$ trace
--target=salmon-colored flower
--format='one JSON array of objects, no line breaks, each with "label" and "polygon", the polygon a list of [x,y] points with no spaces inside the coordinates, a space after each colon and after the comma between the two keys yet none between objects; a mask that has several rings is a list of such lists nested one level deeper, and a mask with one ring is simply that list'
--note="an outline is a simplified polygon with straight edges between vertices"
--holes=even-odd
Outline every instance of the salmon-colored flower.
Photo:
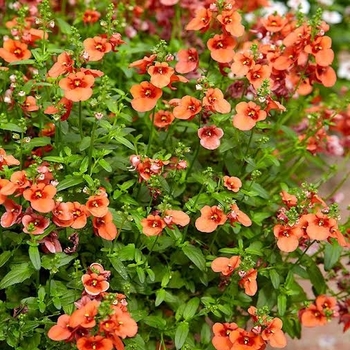
[{"label": "salmon-colored flower", "polygon": [[295,226],[283,225],[278,224],[274,226],[274,234],[277,239],[277,245],[280,250],[286,252],[291,252],[297,249],[299,245],[299,240],[303,235],[304,232],[302,228],[298,226]]},{"label": "salmon-colored flower", "polygon": [[108,212],[104,215],[99,217],[94,217],[92,220],[93,225],[95,234],[96,234],[102,238],[107,240],[111,240],[115,239],[118,233],[115,225],[113,222],[113,217],[110,211],[106,211]]},{"label": "salmon-colored flower", "polygon": [[223,34],[215,34],[213,38],[209,39],[207,43],[207,46],[210,51],[212,59],[220,63],[228,63],[232,61],[234,57],[235,53],[233,49],[234,49],[236,45],[236,41],[233,37]]},{"label": "salmon-colored flower", "polygon": [[226,114],[224,113],[229,113],[231,109],[231,107],[228,101],[224,99],[224,96],[221,90],[217,88],[209,88],[206,92],[204,97],[203,100],[203,107],[205,107],[211,111]]},{"label": "salmon-colored flower", "polygon": [[232,331],[230,334],[229,338],[232,343],[232,348],[230,349],[241,350],[259,350],[263,348],[265,344],[263,340],[260,335],[256,334],[251,331],[245,331],[244,329],[238,328],[238,329]]},{"label": "salmon-colored flower", "polygon": [[73,222],[73,216],[72,212],[73,208],[73,204],[70,202],[59,202],[58,204],[57,202],[55,207],[52,211],[52,220],[55,224],[56,226],[61,227],[70,227]]},{"label": "salmon-colored flower", "polygon": [[262,25],[264,26],[267,31],[274,33],[280,32],[284,26],[288,23],[288,19],[284,18],[277,14],[272,14],[265,18],[262,18],[261,21]]},{"label": "salmon-colored flower", "polygon": [[52,326],[48,332],[48,336],[51,340],[58,341],[66,340],[70,339],[73,333],[73,329],[69,325],[70,320],[70,316],[66,314],[62,314],[64,315],[59,316],[56,325]]},{"label": "salmon-colored flower", "polygon": [[275,348],[283,348],[286,346],[287,342],[286,337],[283,331],[282,330],[283,323],[282,322],[279,318],[274,318],[274,319],[267,323],[267,324],[266,328],[262,331],[261,335],[262,339],[270,343],[271,346]]},{"label": "salmon-colored flower", "polygon": [[156,106],[157,102],[162,95],[162,90],[151,83],[144,81],[139,84],[133,85],[130,90],[133,97],[133,99],[131,102],[133,109],[139,112],[144,112],[152,110]]},{"label": "salmon-colored flower", "polygon": [[86,101],[91,97],[93,92],[92,87],[94,83],[94,77],[89,74],[85,74],[81,71],[76,73],[70,73],[67,77],[60,80],[59,85],[64,91],[64,96],[68,99],[74,102],[82,101]]},{"label": "salmon-colored flower", "polygon": [[256,89],[260,88],[264,80],[270,80],[271,68],[270,66],[266,65],[256,64],[250,69],[246,76],[249,81],[254,87]]},{"label": "salmon-colored flower", "polygon": [[49,106],[45,109],[44,113],[52,115],[52,114],[60,116],[60,120],[62,121],[67,120],[70,115],[73,106],[73,102],[65,97],[63,97],[57,104]]},{"label": "salmon-colored flower", "polygon": [[47,218],[37,214],[33,213],[32,214],[24,215],[22,219],[23,229],[24,232],[29,234],[38,235],[42,234],[49,225],[51,221]]},{"label": "salmon-colored flower", "polygon": [[24,190],[23,197],[31,203],[31,207],[35,210],[42,213],[47,213],[53,210],[55,203],[53,199],[57,191],[55,187],[51,185],[47,185],[43,183],[34,184],[28,189]]},{"label": "salmon-colored flower", "polygon": [[10,180],[10,181],[5,184],[3,181],[1,186],[0,184],[0,194],[7,196],[16,193],[17,196],[23,193],[24,189],[31,186],[31,182],[27,179],[27,175],[26,172],[22,170],[23,171],[16,171],[11,175]]},{"label": "salmon-colored flower", "polygon": [[337,79],[336,74],[333,68],[328,66],[324,66],[318,65],[315,68],[315,76],[318,82],[322,84],[326,87],[331,87],[335,84]]},{"label": "salmon-colored flower", "polygon": [[215,126],[216,125],[213,125],[209,126],[205,126],[199,129],[198,132],[198,136],[200,139],[200,144],[205,148],[209,150],[213,150],[218,148],[220,145],[220,139],[223,137],[224,133],[222,129]]},{"label": "salmon-colored flower", "polygon": [[86,292],[90,295],[95,296],[100,294],[108,290],[109,286],[109,282],[108,282],[103,274],[94,273],[90,273],[88,274],[84,274],[82,277],[82,282]]},{"label": "salmon-colored flower", "polygon": [[316,64],[320,66],[329,66],[333,61],[334,57],[334,53],[332,49],[331,50],[332,41],[330,37],[326,36],[322,36],[317,38],[311,43],[305,47],[304,51],[308,53],[313,55],[315,58]]},{"label": "salmon-colored flower", "polygon": [[157,55],[153,54],[150,56],[144,56],[144,58],[131,63],[129,66],[129,68],[136,68],[138,74],[144,74],[146,73],[149,66],[151,66],[157,57]]},{"label": "salmon-colored flower", "polygon": [[245,293],[250,296],[254,296],[256,294],[257,290],[257,281],[256,283],[257,275],[257,270],[253,269],[248,270],[250,271],[245,272],[244,276],[242,278],[239,282],[239,285],[240,287],[245,289]]},{"label": "salmon-colored flower", "polygon": [[222,24],[225,30],[233,36],[238,37],[242,36],[244,33],[244,26],[241,24],[242,18],[241,16],[236,10],[232,9],[230,10],[225,10],[221,12],[222,13],[217,16],[218,21]]},{"label": "salmon-colored flower", "polygon": [[0,225],[5,228],[6,228],[10,227],[16,223],[19,223],[21,214],[22,214],[22,206],[16,203],[12,200],[10,199],[6,199],[3,203],[4,208],[5,206],[6,212],[1,216]]},{"label": "salmon-colored flower", "polygon": [[266,120],[267,114],[263,109],[262,111],[260,106],[251,101],[247,102],[241,102],[236,105],[236,110],[237,114],[233,116],[233,125],[238,129],[243,131],[250,130],[255,126],[258,121]]},{"label": "salmon-colored flower", "polygon": [[296,206],[298,201],[296,196],[294,195],[292,195],[285,191],[281,191],[280,194],[282,200],[289,208],[292,207]]},{"label": "salmon-colored flower", "polygon": [[194,48],[190,48],[188,49],[182,49],[177,53],[177,57],[178,61],[175,66],[175,70],[179,73],[184,74],[191,72],[197,69],[199,64],[199,58],[197,50]]},{"label": "salmon-colored flower", "polygon": [[313,240],[324,240],[328,238],[331,234],[333,230],[337,230],[338,226],[335,219],[331,218],[319,211],[318,213],[314,214],[311,213],[303,215],[302,217],[307,223],[306,232],[309,238]]},{"label": "salmon-colored flower", "polygon": [[83,15],[83,21],[85,24],[90,23],[92,23],[91,24],[96,22],[100,19],[101,15],[98,11],[90,9],[86,9]]},{"label": "salmon-colored flower", "polygon": [[233,62],[231,66],[231,69],[232,73],[240,77],[243,77],[247,75],[247,74],[252,68],[255,64],[255,62],[254,57],[252,53],[248,51],[248,52],[239,53],[235,53],[234,57],[233,58]]},{"label": "salmon-colored flower", "polygon": [[174,224],[178,225],[183,227],[189,224],[190,220],[190,218],[187,214],[180,210],[169,210],[171,209],[164,211],[164,215],[163,219],[167,226],[170,227]]},{"label": "salmon-colored flower", "polygon": [[195,225],[198,231],[208,233],[210,233],[217,229],[218,225],[222,225],[226,222],[227,218],[224,212],[217,206],[209,207],[211,206],[206,205],[200,210],[201,214],[201,216],[196,220]]},{"label": "salmon-colored flower", "polygon": [[88,56],[88,61],[98,61],[102,59],[104,55],[112,50],[112,46],[108,41],[106,38],[103,38],[99,36],[94,36],[96,37],[85,39],[83,43],[85,51],[87,52]]},{"label": "salmon-colored flower", "polygon": [[194,118],[201,110],[202,109],[201,105],[201,101],[193,97],[186,95],[180,101],[178,105],[174,108],[173,113],[175,118],[185,120],[190,120]]},{"label": "salmon-colored flower", "polygon": [[196,10],[195,17],[186,25],[185,29],[188,30],[197,30],[206,31],[209,27],[212,17],[212,13],[209,9],[203,8],[199,8]]},{"label": "salmon-colored flower", "polygon": [[[172,112],[168,111],[160,110],[154,114],[153,122],[155,126],[159,128],[166,129],[171,125],[175,118]],[[152,119],[152,115],[150,115],[151,120]]]},{"label": "salmon-colored flower", "polygon": [[71,225],[70,226],[75,229],[79,229],[84,228],[87,222],[87,218],[90,214],[85,205],[83,205],[78,202],[73,202],[73,206],[71,210],[72,212],[73,217],[73,221]]},{"label": "salmon-colored flower", "polygon": [[18,160],[11,155],[7,155],[5,150],[2,148],[0,148],[0,170],[2,170],[4,165],[10,166],[15,165],[19,165],[20,163]]},{"label": "salmon-colored flower", "polygon": [[214,272],[219,272],[224,276],[230,276],[233,272],[234,270],[238,268],[241,262],[241,260],[239,256],[232,256],[231,258],[221,257],[219,257],[213,260],[211,264],[211,267]]},{"label": "salmon-colored flower", "polygon": [[87,202],[86,203],[86,208],[90,213],[92,215],[95,217],[101,217],[107,214],[108,210],[109,201],[106,195],[102,194],[103,195],[94,195],[89,197]]},{"label": "salmon-colored flower", "polygon": [[3,44],[3,48],[0,48],[0,57],[9,63],[16,61],[29,59],[31,57],[31,53],[28,49],[28,48],[27,44],[15,40],[10,39],[6,40],[5,40]]},{"label": "salmon-colored flower", "polygon": [[74,328],[78,327],[79,326],[85,328],[91,328],[95,326],[96,324],[95,316],[97,315],[100,302],[96,300],[91,300],[83,306],[77,310],[74,311],[71,316],[69,322],[69,327]]},{"label": "salmon-colored flower", "polygon": [[39,110],[39,107],[36,103],[36,101],[35,97],[31,96],[27,96],[24,102],[21,106],[22,110],[25,112],[33,112]]},{"label": "salmon-colored flower", "polygon": [[115,309],[114,307],[114,312],[111,317],[112,321],[114,321],[116,328],[113,330],[115,335],[124,339],[127,337],[132,337],[136,335],[138,329],[137,324],[133,318],[132,318],[128,312],[124,312],[121,308],[117,307]]},{"label": "salmon-colored flower", "polygon": [[237,329],[238,329],[238,327],[236,323],[215,323],[213,326],[213,331],[214,335],[212,339],[212,343],[216,350],[231,350],[233,345],[229,337],[231,332]]},{"label": "salmon-colored flower", "polygon": [[308,327],[313,327],[325,325],[329,322],[325,314],[322,310],[319,310],[316,305],[312,304],[307,308],[303,310],[301,310],[300,319],[301,322],[303,326]]},{"label": "salmon-colored flower", "polygon": [[55,63],[48,72],[48,76],[54,78],[58,77],[63,74],[72,73],[74,68],[74,61],[71,57],[67,52],[63,52],[57,57],[57,61]]},{"label": "salmon-colored flower", "polygon": [[229,220],[231,225],[232,225],[237,222],[238,222],[243,225],[243,226],[248,227],[252,225],[252,222],[250,218],[245,213],[240,210],[236,204],[232,204],[230,208],[231,210],[227,215],[228,220]]},{"label": "salmon-colored flower", "polygon": [[103,337],[99,335],[95,335],[97,336],[82,337],[78,339],[76,344],[78,350],[110,350],[114,349],[114,348],[112,340]]},{"label": "salmon-colored flower", "polygon": [[166,225],[165,221],[158,215],[148,215],[147,218],[142,219],[141,221],[142,229],[143,227],[142,232],[147,236],[156,236],[160,234],[165,227]]},{"label": "salmon-colored flower", "polygon": [[238,177],[230,176],[225,176],[223,177],[224,185],[228,190],[235,192],[238,192],[241,187],[242,187],[242,183],[240,179]]},{"label": "salmon-colored flower", "polygon": [[155,65],[151,65],[148,69],[147,72],[149,73],[151,77],[150,82],[155,86],[159,88],[162,88],[170,84],[171,78],[171,77],[174,73],[174,69],[166,62],[156,62]]}]

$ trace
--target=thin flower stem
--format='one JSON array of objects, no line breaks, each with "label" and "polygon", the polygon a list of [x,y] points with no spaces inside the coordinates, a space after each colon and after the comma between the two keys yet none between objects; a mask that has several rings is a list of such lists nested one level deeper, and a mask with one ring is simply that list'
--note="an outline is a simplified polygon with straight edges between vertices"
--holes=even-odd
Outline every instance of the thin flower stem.
[{"label": "thin flower stem", "polygon": [[147,256],[147,261],[154,248],[158,240],[159,236],[160,235],[157,235],[155,241],[154,241],[150,250]]},{"label": "thin flower stem", "polygon": [[91,177],[92,173],[92,166],[93,156],[92,158],[94,145],[95,137],[95,133],[97,125],[97,121],[95,120],[93,124],[92,130],[91,133],[90,145],[89,150],[89,156],[88,154],[89,160],[88,171]]},{"label": "thin flower stem", "polygon": [[79,126],[79,131],[81,139],[83,138],[83,129],[82,112],[82,103],[83,102],[79,101],[78,106],[79,109],[78,110]]},{"label": "thin flower stem", "polygon": [[294,266],[298,265],[301,260],[305,254],[306,254],[308,250],[316,241],[317,240],[312,240],[314,241],[311,241],[304,251],[302,253],[295,263],[293,264]]},{"label": "thin flower stem", "polygon": [[150,129],[149,138],[146,151],[146,154],[147,156],[150,150],[151,145],[153,137],[154,127],[155,111],[155,107],[152,111],[151,127]]}]

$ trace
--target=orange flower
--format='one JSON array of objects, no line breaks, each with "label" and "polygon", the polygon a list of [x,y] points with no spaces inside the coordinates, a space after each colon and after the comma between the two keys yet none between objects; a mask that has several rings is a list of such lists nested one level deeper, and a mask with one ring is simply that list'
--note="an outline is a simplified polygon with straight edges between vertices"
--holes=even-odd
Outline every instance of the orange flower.
[{"label": "orange flower", "polygon": [[60,120],[62,121],[67,120],[70,115],[73,106],[73,102],[67,98],[63,97],[57,104],[50,106],[47,107],[44,112],[46,114],[55,114],[60,116]]},{"label": "orange flower", "polygon": [[13,165],[18,165],[21,163],[11,155],[7,155],[5,150],[2,148],[0,148],[0,170],[2,170],[4,165],[10,166]]},{"label": "orange flower", "polygon": [[[5,228],[11,227],[13,224],[18,223],[20,216],[22,213],[22,206],[16,203],[12,200],[10,199],[6,199],[3,203],[4,208],[5,206],[6,212],[1,216],[0,225]],[[0,202],[1,200],[1,193],[0,195]]]},{"label": "orange flower", "polygon": [[174,70],[171,66],[170,68],[167,62],[156,62],[155,65],[149,67],[147,71],[150,75],[151,77],[150,82],[155,86],[159,88],[162,88],[170,84],[171,78],[171,77],[174,73]]},{"label": "orange flower", "polygon": [[220,63],[228,63],[232,61],[234,57],[235,53],[233,50],[236,45],[236,41],[233,37],[223,34],[217,34],[213,36],[215,37],[208,39],[207,46],[211,53],[212,59]]},{"label": "orange flower", "polygon": [[48,72],[48,76],[54,78],[58,77],[61,75],[74,72],[73,71],[73,69],[74,61],[67,52],[63,52],[57,57],[57,61],[56,62],[51,68]]},{"label": "orange flower", "polygon": [[83,337],[79,338],[76,343],[78,350],[111,350],[114,348],[113,343],[110,339],[105,338],[101,336],[97,335],[98,336]]},{"label": "orange flower", "polygon": [[27,96],[24,102],[21,106],[21,107],[24,112],[31,112],[39,110],[39,106],[37,106],[36,101],[36,99],[32,96]]},{"label": "orange flower", "polygon": [[143,228],[142,232],[147,236],[156,236],[160,234],[166,225],[166,224],[162,218],[158,215],[149,215],[145,218],[141,220],[141,224]]},{"label": "orange flower", "polygon": [[287,342],[285,335],[282,330],[283,323],[282,322],[279,318],[274,318],[272,321],[268,322],[267,327],[262,331],[261,335],[262,339],[269,342],[272,347],[277,348],[283,348],[286,346]]},{"label": "orange flower", "polygon": [[245,293],[250,296],[254,296],[256,294],[257,290],[257,281],[256,283],[257,276],[257,272],[255,269],[251,269],[245,273],[243,277],[239,282],[239,285],[240,287],[245,289]]},{"label": "orange flower", "polygon": [[227,214],[227,218],[229,219],[231,225],[232,225],[236,222],[238,222],[243,225],[243,226],[248,227],[252,225],[252,222],[250,218],[245,213],[240,210],[236,204],[232,204],[230,208],[231,208],[231,211]]},{"label": "orange flower", "polygon": [[88,53],[88,61],[98,61],[102,59],[104,55],[112,50],[112,46],[107,40],[107,39],[97,36],[93,37],[95,38],[89,38],[85,39],[83,43],[85,51]]},{"label": "orange flower", "polygon": [[70,73],[67,77],[60,80],[59,85],[64,91],[64,96],[68,99],[74,102],[82,101],[86,101],[91,97],[93,92],[92,87],[94,83],[94,77],[90,74],[85,74],[81,71],[76,73]]},{"label": "orange flower", "polygon": [[329,322],[326,316],[322,311],[318,309],[316,305],[312,304],[307,308],[301,311],[301,314],[300,319],[303,326],[308,327],[313,327],[325,325]]},{"label": "orange flower", "polygon": [[242,183],[240,179],[237,177],[231,176],[225,176],[223,177],[224,185],[228,190],[235,192],[238,192],[241,187],[242,187]]},{"label": "orange flower", "polygon": [[83,15],[83,21],[85,24],[88,23],[94,23],[98,21],[101,16],[101,15],[98,11],[89,9],[86,9]]},{"label": "orange flower", "polygon": [[51,221],[47,218],[42,216],[34,213],[28,215],[24,215],[22,219],[23,228],[23,232],[30,234],[37,235],[44,233],[45,229],[49,226],[50,222]]},{"label": "orange flower", "polygon": [[85,290],[89,295],[96,296],[108,290],[109,286],[109,282],[108,282],[103,274],[93,273],[89,273],[91,274],[84,274],[82,277],[82,282],[84,286]]},{"label": "orange flower", "polygon": [[331,234],[333,230],[337,230],[338,228],[337,224],[334,218],[330,218],[320,211],[315,214],[308,214],[301,216],[307,223],[306,232],[309,238],[313,240],[324,240],[328,238]]},{"label": "orange flower", "polygon": [[316,61],[316,64],[320,66],[329,66],[333,61],[334,57],[334,53],[332,49],[331,50],[332,41],[330,37],[326,36],[321,36],[323,37],[317,37],[315,41],[305,47],[304,51],[314,56]]},{"label": "orange flower", "polygon": [[201,101],[193,97],[186,95],[180,101],[178,105],[174,108],[173,113],[175,118],[185,120],[190,120],[194,118],[196,114],[198,114],[201,110],[202,109],[201,105]]},{"label": "orange flower", "polygon": [[223,137],[224,133],[222,129],[215,126],[216,125],[213,125],[209,126],[205,126],[199,129],[198,132],[198,136],[200,139],[200,144],[205,148],[209,150],[213,150],[218,148],[220,145],[220,139]]},{"label": "orange flower", "polygon": [[271,68],[267,65],[256,64],[251,68],[247,74],[247,78],[249,81],[254,87],[256,89],[260,88],[264,80],[268,79],[269,80],[271,72]]},{"label": "orange flower", "polygon": [[239,328],[237,329],[232,331],[230,334],[229,338],[232,343],[232,348],[230,349],[239,350],[259,350],[263,348],[265,344],[260,335],[258,335],[250,331],[249,332],[244,330],[244,329]]},{"label": "orange flower", "polygon": [[86,203],[86,208],[90,213],[92,215],[95,217],[101,217],[107,214],[108,210],[109,201],[106,195],[102,194],[104,195],[98,195],[90,196],[87,202]]},{"label": "orange flower", "polygon": [[230,104],[224,98],[224,96],[221,90],[217,88],[209,88],[206,92],[204,97],[203,100],[203,106],[207,108],[211,111],[225,114],[230,112],[231,108]]},{"label": "orange flower", "polygon": [[213,232],[219,225],[223,225],[226,222],[227,218],[223,211],[217,206],[209,207],[211,206],[206,205],[200,210],[201,212],[201,216],[196,220],[195,225],[198,231],[202,232],[209,233]]},{"label": "orange flower", "polygon": [[290,208],[296,206],[298,201],[296,196],[294,195],[292,195],[285,191],[281,191],[280,194],[281,197],[283,202]]},{"label": "orange flower", "polygon": [[72,335],[73,330],[69,325],[70,320],[70,316],[65,314],[64,314],[60,316],[59,315],[56,325],[52,326],[48,332],[48,337],[52,340],[57,341],[68,340]]},{"label": "orange flower", "polygon": [[43,183],[33,184],[30,189],[26,189],[23,193],[23,197],[31,203],[31,207],[35,210],[42,213],[47,213],[53,210],[55,206],[55,203],[53,199],[57,191],[55,187],[51,185],[47,185]]},{"label": "orange flower", "polygon": [[230,276],[233,272],[234,270],[238,268],[241,262],[241,260],[239,256],[232,256],[231,258],[221,257],[219,257],[213,260],[211,264],[211,267],[214,272],[219,272],[224,276]]},{"label": "orange flower", "polygon": [[277,239],[277,245],[280,250],[286,252],[291,252],[297,249],[299,245],[299,240],[303,235],[304,232],[302,228],[298,226],[295,226],[283,225],[278,224],[274,226],[274,234]]},{"label": "orange flower", "polygon": [[0,48],[0,57],[3,58],[6,62],[10,63],[16,61],[29,59],[31,57],[31,53],[27,48],[28,46],[24,43],[10,39],[7,40],[3,42],[3,48]]},{"label": "orange flower", "polygon": [[255,64],[254,57],[252,53],[250,52],[245,52],[241,53],[236,53],[233,58],[233,62],[231,66],[231,69],[232,73],[240,77],[243,77],[247,75],[247,74],[252,68]]},{"label": "orange flower", "polygon": [[100,302],[96,300],[92,300],[88,302],[83,306],[77,310],[74,311],[71,316],[69,322],[69,327],[74,328],[78,327],[79,326],[85,328],[91,328],[95,326],[96,324],[95,316],[97,315]]},{"label": "orange flower", "polygon": [[178,61],[175,66],[175,70],[179,73],[184,74],[191,72],[197,69],[199,64],[199,58],[197,50],[194,48],[190,48],[188,49],[182,49],[177,53],[177,57]]},{"label": "orange flower", "polygon": [[[154,115],[154,125],[159,128],[162,128],[167,129],[169,125],[173,122],[175,118],[173,114],[169,111],[159,110]],[[152,119],[152,115],[150,115],[151,120]]]},{"label": "orange flower", "polygon": [[267,31],[274,33],[280,32],[284,26],[288,23],[288,20],[287,19],[282,17],[279,15],[271,14],[266,18],[262,18],[261,21],[262,25],[264,26]]},{"label": "orange flower", "polygon": [[336,74],[333,68],[331,67],[326,67],[318,65],[315,68],[315,74],[317,81],[324,85],[326,87],[331,87],[335,84],[337,79]]},{"label": "orange flower", "polygon": [[199,8],[196,10],[195,17],[186,25],[185,29],[188,30],[197,30],[206,31],[209,27],[212,17],[212,13],[209,9],[203,8]]},{"label": "orange flower", "polygon": [[174,224],[177,225],[184,227],[184,226],[188,225],[190,221],[190,217],[187,214],[180,210],[167,210],[164,212],[164,216],[165,215],[163,219],[167,226],[170,227]]},{"label": "orange flower", "polygon": [[144,56],[144,58],[131,63],[129,66],[129,68],[136,68],[139,75],[140,74],[144,74],[146,73],[149,66],[151,66],[157,57],[157,55],[153,54],[150,56]]},{"label": "orange flower", "polygon": [[114,308],[114,312],[111,317],[111,320],[115,322],[116,328],[112,329],[115,335],[124,339],[127,337],[132,337],[136,335],[138,329],[137,324],[133,318],[131,317],[129,313],[124,311],[121,308],[118,307]]},{"label": "orange flower", "polygon": [[216,350],[231,350],[233,345],[229,337],[231,332],[234,330],[238,329],[238,327],[236,323],[215,323],[213,326],[213,331],[214,335],[212,339],[212,343]]},{"label": "orange flower", "polygon": [[18,195],[22,194],[25,188],[30,187],[30,183],[28,179],[25,171],[15,171],[11,176],[9,182],[0,186],[0,194],[8,196],[8,195],[12,195],[13,193],[17,192],[17,196]]},{"label": "orange flower", "polygon": [[90,214],[85,205],[83,205],[78,202],[73,202],[73,206],[72,210],[73,220],[71,227],[75,229],[79,229],[84,228],[87,222],[87,218]]},{"label": "orange flower", "polygon": [[241,102],[236,105],[236,110],[237,114],[233,116],[233,125],[238,129],[244,131],[251,130],[255,126],[258,121],[265,120],[268,114],[263,110],[262,111],[260,106],[251,101],[247,102]]},{"label": "orange flower", "polygon": [[114,240],[117,235],[118,234],[117,229],[114,223],[113,222],[113,217],[111,213],[112,212],[106,211],[108,212],[104,215],[100,217],[94,217],[92,221],[94,229],[95,234],[107,240]]},{"label": "orange flower", "polygon": [[336,311],[337,311],[338,307],[337,306],[337,301],[335,297],[332,297],[324,295],[320,295],[316,297],[315,303],[316,307],[320,310],[329,314],[331,314]]},{"label": "orange flower", "polygon": [[130,91],[133,97],[131,104],[134,109],[139,112],[144,112],[152,110],[156,106],[157,102],[162,95],[162,90],[148,82],[144,81],[139,84],[135,85],[131,87]]},{"label": "orange flower", "polygon": [[56,226],[61,227],[70,227],[73,222],[73,216],[72,212],[73,208],[73,204],[70,202],[64,203],[66,202],[58,202],[52,212],[52,220],[55,224]]},{"label": "orange flower", "polygon": [[217,16],[218,21],[223,25],[225,30],[233,36],[238,37],[242,36],[244,33],[244,27],[241,23],[242,17],[236,10],[232,9],[230,10],[225,10],[221,12],[222,13]]}]

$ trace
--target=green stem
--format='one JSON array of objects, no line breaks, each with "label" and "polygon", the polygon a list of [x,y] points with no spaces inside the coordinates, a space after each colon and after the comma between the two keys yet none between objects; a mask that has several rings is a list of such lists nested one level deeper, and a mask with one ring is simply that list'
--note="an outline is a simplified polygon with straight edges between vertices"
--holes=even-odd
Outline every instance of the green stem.
[{"label": "green stem", "polygon": [[83,138],[83,129],[82,112],[82,103],[83,102],[79,101],[78,106],[79,109],[78,110],[79,126],[79,131],[81,139]]},{"label": "green stem", "polygon": [[311,241],[307,247],[302,253],[298,259],[293,265],[295,266],[298,265],[301,260],[308,250],[316,241],[317,240],[312,240],[314,241]]},{"label": "green stem", "polygon": [[90,143],[88,158],[89,156],[89,159],[88,171],[91,177],[92,174],[92,168],[93,156],[92,158],[93,152],[95,136],[95,133],[97,125],[97,121],[95,120],[92,127]]},{"label": "green stem", "polygon": [[155,110],[155,107],[152,112],[151,126],[150,131],[149,138],[146,151],[146,155],[150,154],[149,153],[152,141],[154,129]]}]

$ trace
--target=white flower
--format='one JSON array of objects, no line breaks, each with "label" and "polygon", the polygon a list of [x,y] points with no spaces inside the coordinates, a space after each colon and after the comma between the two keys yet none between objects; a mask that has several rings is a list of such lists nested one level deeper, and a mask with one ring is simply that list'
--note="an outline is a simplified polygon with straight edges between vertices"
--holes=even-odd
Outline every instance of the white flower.
[{"label": "white flower", "polygon": [[289,0],[287,3],[287,5],[291,8],[295,10],[298,10],[300,5],[300,12],[306,14],[308,13],[310,9],[310,5],[308,1],[306,0]]},{"label": "white flower", "polygon": [[335,11],[329,11],[325,10],[322,15],[322,19],[328,23],[333,24],[341,23],[342,19],[342,15],[339,13]]},{"label": "white flower", "polygon": [[275,2],[271,1],[269,4],[271,5],[267,7],[264,7],[262,10],[262,14],[265,16],[267,16],[275,13],[276,12],[280,15],[285,15],[283,14],[287,13],[288,9],[284,3],[279,2]]}]

